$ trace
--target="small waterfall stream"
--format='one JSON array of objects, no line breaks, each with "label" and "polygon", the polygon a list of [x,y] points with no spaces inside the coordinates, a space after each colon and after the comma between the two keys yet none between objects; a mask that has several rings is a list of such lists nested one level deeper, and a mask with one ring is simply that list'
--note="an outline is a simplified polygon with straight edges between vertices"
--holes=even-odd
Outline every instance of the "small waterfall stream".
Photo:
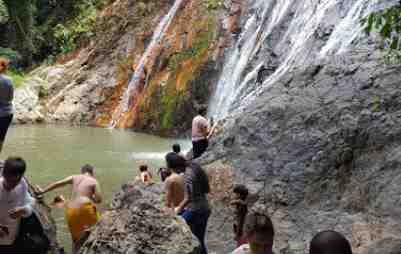
[{"label": "small waterfall stream", "polygon": [[110,125],[112,128],[116,127],[121,118],[122,114],[128,111],[132,105],[132,101],[136,95],[138,89],[141,84],[144,88],[146,85],[146,76],[145,67],[148,63],[156,58],[158,54],[156,51],[160,49],[160,45],[163,39],[165,34],[181,6],[185,0],[176,0],[174,4],[166,15],[162,19],[154,32],[151,40],[135,69],[134,73],[131,78],[128,85],[118,106],[114,111]]},{"label": "small waterfall stream", "polygon": [[[231,48],[227,54],[222,74],[216,88],[209,105],[209,115],[217,119],[222,119],[233,113],[238,112],[264,90],[272,85],[294,68],[300,66],[306,66],[316,60],[344,53],[360,40],[364,35],[359,21],[370,13],[386,6],[396,4],[396,0],[389,1],[379,0],[276,0],[269,1],[260,0],[255,0],[250,3],[249,15],[238,40]],[[272,72],[267,75],[258,85],[256,81],[259,71],[272,57],[265,53],[269,51],[273,52],[276,57],[277,64]]]}]

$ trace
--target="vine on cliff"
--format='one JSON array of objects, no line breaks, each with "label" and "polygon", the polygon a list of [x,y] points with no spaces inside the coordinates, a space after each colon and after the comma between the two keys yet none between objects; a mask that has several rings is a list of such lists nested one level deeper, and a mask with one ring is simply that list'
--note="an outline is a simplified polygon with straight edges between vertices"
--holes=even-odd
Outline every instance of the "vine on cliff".
[{"label": "vine on cliff", "polygon": [[401,62],[401,0],[399,4],[390,8],[377,12],[371,14],[366,18],[362,20],[364,27],[365,32],[368,34],[375,32],[379,34],[383,40],[384,46],[387,52],[385,58],[386,62],[391,63],[397,63]]}]

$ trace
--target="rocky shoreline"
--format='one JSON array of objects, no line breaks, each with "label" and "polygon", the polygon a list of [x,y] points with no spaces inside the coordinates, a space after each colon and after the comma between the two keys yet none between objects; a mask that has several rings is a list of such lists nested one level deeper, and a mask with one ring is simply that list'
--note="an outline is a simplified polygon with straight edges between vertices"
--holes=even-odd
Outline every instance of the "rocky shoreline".
[{"label": "rocky shoreline", "polygon": [[[79,254],[102,253],[137,253],[139,249],[143,253],[195,254],[199,252],[199,243],[193,235],[184,220],[179,216],[172,216],[163,211],[164,203],[164,188],[163,183],[156,183],[149,185],[138,183],[129,183],[122,186],[122,189],[113,196],[110,210],[102,214],[101,219],[92,230],[88,238],[81,249]],[[232,232],[233,213],[228,205],[233,182],[231,169],[219,164],[207,166],[212,188],[210,196],[212,211],[207,234],[209,253],[227,253],[235,248]]]}]

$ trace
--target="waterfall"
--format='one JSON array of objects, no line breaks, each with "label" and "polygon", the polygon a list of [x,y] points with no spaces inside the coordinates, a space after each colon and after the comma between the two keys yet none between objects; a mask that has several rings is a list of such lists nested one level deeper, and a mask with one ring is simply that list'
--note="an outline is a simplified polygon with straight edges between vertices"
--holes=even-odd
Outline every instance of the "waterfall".
[{"label": "waterfall", "polygon": [[[209,115],[217,119],[221,119],[240,111],[244,107],[253,101],[255,97],[272,85],[294,68],[307,66],[317,60],[346,52],[359,42],[364,36],[360,23],[361,18],[365,17],[370,13],[386,6],[396,4],[396,0],[389,1],[377,0],[254,0],[251,4],[249,14],[239,38],[226,55],[223,70],[209,105]],[[277,66],[258,84],[256,80],[259,70],[272,57],[264,55],[268,50],[276,55]]]},{"label": "waterfall", "polygon": [[146,78],[145,67],[147,63],[155,58],[158,54],[153,53],[158,50],[161,43],[163,39],[165,34],[177,13],[182,4],[186,0],[176,0],[174,4],[166,15],[162,19],[154,32],[151,40],[135,69],[134,73],[132,76],[120,102],[120,103],[114,111],[110,125],[113,129],[117,125],[121,118],[122,114],[128,111],[132,105],[131,101],[133,100],[136,94],[137,90],[142,83],[143,87],[145,88],[147,82],[143,82]]}]

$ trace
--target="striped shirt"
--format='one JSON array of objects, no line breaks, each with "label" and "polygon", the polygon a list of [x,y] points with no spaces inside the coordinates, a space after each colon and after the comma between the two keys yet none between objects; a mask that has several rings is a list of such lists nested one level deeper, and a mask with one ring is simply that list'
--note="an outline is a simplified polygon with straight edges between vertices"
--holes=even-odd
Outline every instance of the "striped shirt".
[{"label": "striped shirt", "polygon": [[185,188],[186,194],[189,200],[189,202],[185,208],[191,211],[209,211],[209,206],[207,198],[207,194],[209,190],[209,184],[207,180],[206,183],[204,177],[208,178],[206,174],[203,170],[198,164],[191,163],[186,169],[184,176]]},{"label": "striped shirt", "polygon": [[0,117],[10,116],[13,112],[12,102],[14,94],[14,91],[11,80],[5,76],[4,75],[0,75]]}]

